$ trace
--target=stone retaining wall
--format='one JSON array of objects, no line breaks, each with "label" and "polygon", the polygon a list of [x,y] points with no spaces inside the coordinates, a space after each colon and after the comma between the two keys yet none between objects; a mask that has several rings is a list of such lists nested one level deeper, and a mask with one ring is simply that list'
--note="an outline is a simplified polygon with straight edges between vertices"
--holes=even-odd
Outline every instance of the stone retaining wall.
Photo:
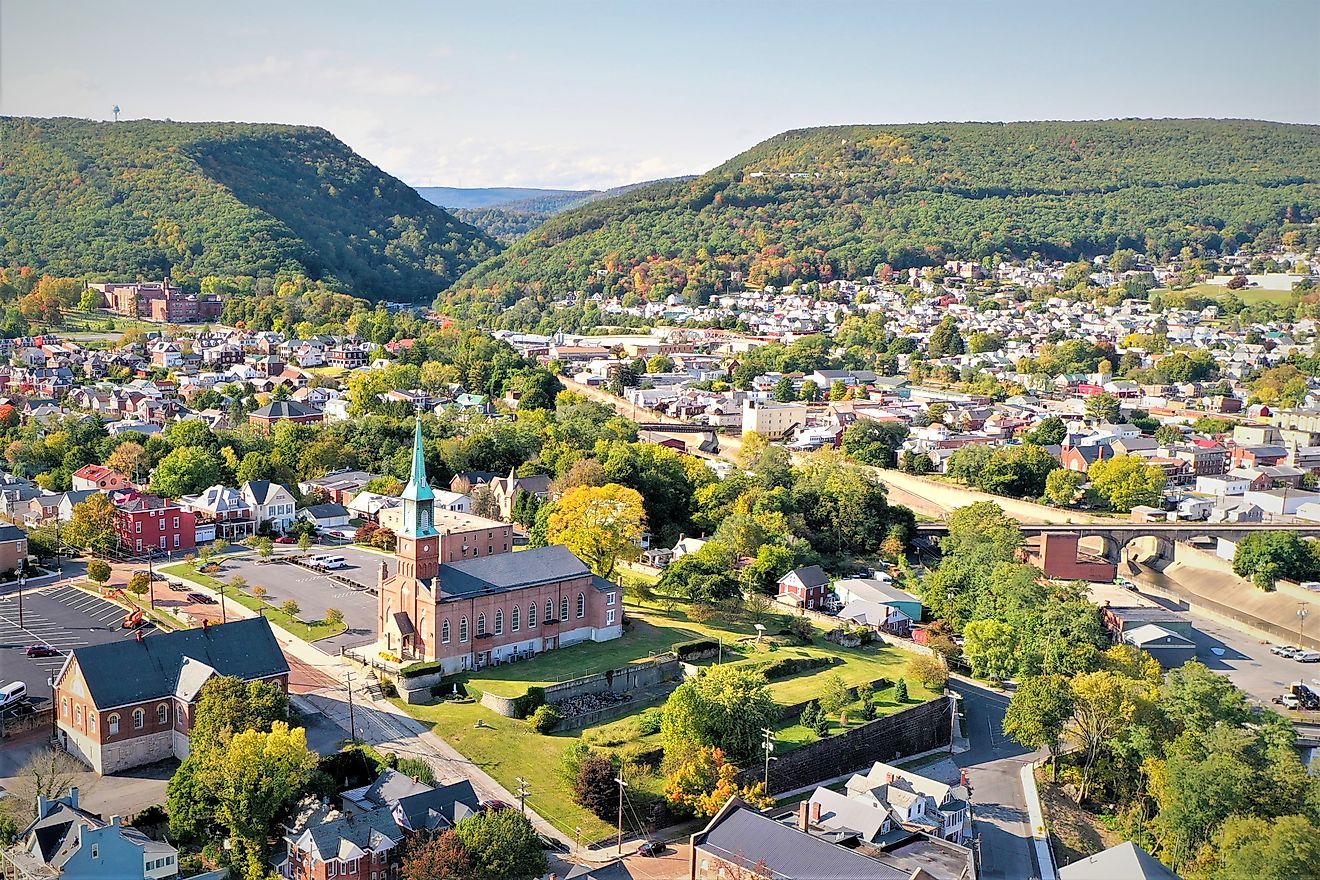
[{"label": "stone retaining wall", "polygon": [[[953,700],[948,697],[939,697],[783,754],[770,768],[770,793],[780,793],[814,785],[820,781],[867,769],[875,761],[891,763],[904,757],[950,746]],[[743,770],[737,779],[740,785],[753,784],[762,780],[763,766]]]}]

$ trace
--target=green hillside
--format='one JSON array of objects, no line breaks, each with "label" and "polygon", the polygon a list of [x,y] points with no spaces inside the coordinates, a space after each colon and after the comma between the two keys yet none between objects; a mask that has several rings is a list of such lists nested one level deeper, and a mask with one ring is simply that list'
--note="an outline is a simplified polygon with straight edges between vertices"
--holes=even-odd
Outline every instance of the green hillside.
[{"label": "green hillside", "polygon": [[498,248],[490,238],[421,198],[414,190],[369,163],[325,130],[300,126],[144,121],[101,123],[75,119],[5,118],[0,126],[0,264],[32,266],[56,274],[115,278],[223,275],[268,275],[287,269],[337,283],[347,291],[375,299],[428,300]]},{"label": "green hillside", "polygon": [[1074,258],[1131,246],[1156,255],[1219,248],[1227,236],[1240,243],[1274,234],[1288,221],[1309,221],[1320,208],[1320,126],[1208,120],[1122,120],[1097,122],[848,126],[792,131],[773,137],[694,180],[662,182],[560,213],[469,273],[437,301],[438,306],[498,326],[555,326],[592,323],[591,308],[547,318],[548,301],[577,291],[632,294],[654,300],[677,292],[696,302],[742,279],[752,285],[866,275],[883,263],[899,268],[998,254]]}]

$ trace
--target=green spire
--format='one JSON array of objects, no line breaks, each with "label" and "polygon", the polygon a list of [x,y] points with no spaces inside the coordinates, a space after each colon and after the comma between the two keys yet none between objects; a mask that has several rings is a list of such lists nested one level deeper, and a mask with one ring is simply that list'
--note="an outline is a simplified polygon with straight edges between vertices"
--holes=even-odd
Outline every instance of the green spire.
[{"label": "green spire", "polygon": [[409,500],[418,501],[428,501],[434,498],[433,492],[426,475],[423,447],[423,438],[420,417],[415,421],[415,431],[412,464],[409,481],[403,492],[402,497]]}]

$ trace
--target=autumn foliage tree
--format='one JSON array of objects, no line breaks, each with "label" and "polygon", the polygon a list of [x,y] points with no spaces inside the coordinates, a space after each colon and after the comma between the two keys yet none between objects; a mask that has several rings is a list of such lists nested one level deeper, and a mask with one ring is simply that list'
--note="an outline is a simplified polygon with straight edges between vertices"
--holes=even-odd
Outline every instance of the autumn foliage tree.
[{"label": "autumn foliage tree", "polygon": [[474,874],[472,860],[457,833],[451,829],[437,835],[417,835],[404,852],[402,863],[402,874],[405,880],[469,880]]},{"label": "autumn foliage tree", "polygon": [[562,496],[550,517],[548,535],[550,542],[563,544],[586,563],[597,576],[604,578],[612,577],[619,560],[636,558],[640,551],[639,543],[645,527],[645,514],[641,495],[637,491],[615,483],[600,486],[578,486]]},{"label": "autumn foliage tree", "polygon": [[737,796],[759,810],[773,806],[774,799],[766,795],[764,784],[759,782],[749,786],[741,786],[736,782],[740,769],[726,759],[720,748],[702,748],[674,769],[666,778],[665,795],[670,804],[681,810],[698,817],[712,817],[731,797]]}]

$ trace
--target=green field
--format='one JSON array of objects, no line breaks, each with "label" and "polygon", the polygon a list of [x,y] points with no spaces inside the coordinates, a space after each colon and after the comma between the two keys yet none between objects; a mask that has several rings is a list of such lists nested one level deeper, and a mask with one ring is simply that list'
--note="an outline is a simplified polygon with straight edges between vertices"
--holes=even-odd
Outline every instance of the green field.
[{"label": "green field", "polygon": [[[1272,303],[1282,305],[1289,303],[1294,295],[1292,291],[1253,289],[1230,290],[1224,285],[1204,283],[1171,292],[1197,297],[1219,299],[1232,294],[1248,306],[1263,303]],[[1170,291],[1158,290],[1154,292],[1164,293]]]}]

